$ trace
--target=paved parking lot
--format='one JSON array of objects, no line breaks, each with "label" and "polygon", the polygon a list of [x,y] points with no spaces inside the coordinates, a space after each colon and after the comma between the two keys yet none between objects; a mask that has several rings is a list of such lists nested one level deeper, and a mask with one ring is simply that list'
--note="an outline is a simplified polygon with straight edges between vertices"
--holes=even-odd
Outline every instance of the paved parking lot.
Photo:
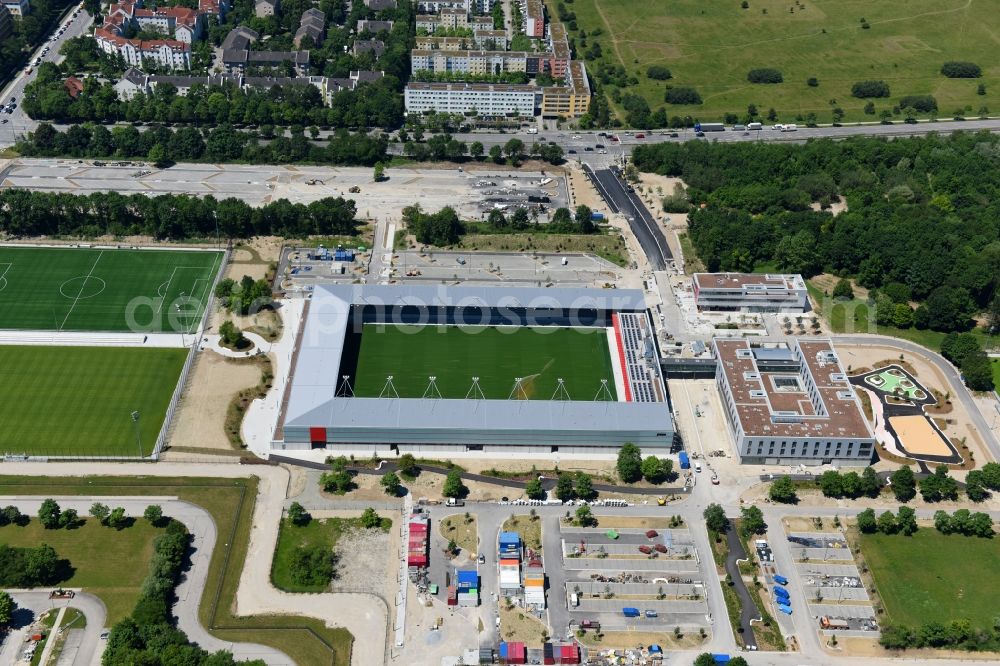
[{"label": "paved parking lot", "polygon": [[602,286],[608,283],[617,283],[622,277],[622,269],[608,261],[592,255],[578,254],[554,254],[519,252],[499,253],[451,251],[428,251],[413,250],[397,252],[394,261],[394,276],[403,281],[465,282],[470,283],[516,283],[520,286],[544,286],[556,283],[562,286]]}]

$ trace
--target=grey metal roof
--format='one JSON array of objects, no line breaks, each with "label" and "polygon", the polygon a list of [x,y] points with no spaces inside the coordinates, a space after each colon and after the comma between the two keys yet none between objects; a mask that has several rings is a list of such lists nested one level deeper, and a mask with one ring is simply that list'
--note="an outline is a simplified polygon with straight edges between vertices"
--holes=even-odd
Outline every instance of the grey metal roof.
[{"label": "grey metal roof", "polygon": [[522,400],[478,400],[335,397],[341,378],[337,375],[352,305],[400,305],[557,308],[592,308],[631,311],[644,309],[643,293],[638,290],[617,290],[545,288],[454,287],[411,285],[394,286],[329,284],[316,286],[301,338],[285,414],[285,427],[323,426],[360,429],[399,428],[436,430],[475,429],[499,431],[515,431],[556,429],[566,432],[611,431],[672,431],[668,403]]}]

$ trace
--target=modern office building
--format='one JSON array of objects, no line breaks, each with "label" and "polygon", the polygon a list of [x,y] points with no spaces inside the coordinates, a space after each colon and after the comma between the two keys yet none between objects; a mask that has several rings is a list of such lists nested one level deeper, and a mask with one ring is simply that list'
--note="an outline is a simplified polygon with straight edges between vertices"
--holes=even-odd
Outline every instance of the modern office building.
[{"label": "modern office building", "polygon": [[863,414],[859,400],[839,360],[831,341],[826,339],[794,340],[787,342],[758,343],[743,339],[716,339],[712,343],[717,361],[716,382],[721,398],[727,423],[741,462],[747,464],[826,464],[867,465],[873,457],[875,439]]},{"label": "modern office building", "polygon": [[805,283],[801,275],[795,274],[702,273],[697,273],[692,277],[693,290],[697,307],[700,311],[713,312],[806,312],[809,308],[809,300]]}]

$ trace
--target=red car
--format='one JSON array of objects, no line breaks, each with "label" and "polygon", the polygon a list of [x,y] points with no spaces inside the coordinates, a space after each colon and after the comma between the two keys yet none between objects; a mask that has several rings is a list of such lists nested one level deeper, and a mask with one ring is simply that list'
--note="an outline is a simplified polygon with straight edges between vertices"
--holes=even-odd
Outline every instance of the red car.
[{"label": "red car", "polygon": [[639,133],[635,135],[636,140],[637,139],[644,139],[645,137],[646,136],[642,133]]}]

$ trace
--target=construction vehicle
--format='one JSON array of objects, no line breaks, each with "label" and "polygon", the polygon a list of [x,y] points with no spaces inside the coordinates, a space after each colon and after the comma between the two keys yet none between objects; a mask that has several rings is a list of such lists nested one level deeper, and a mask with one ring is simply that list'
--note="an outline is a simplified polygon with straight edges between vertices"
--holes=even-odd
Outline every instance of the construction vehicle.
[{"label": "construction vehicle", "polygon": [[359,193],[360,191],[360,187],[358,186],[351,186],[348,191],[351,193]]}]

